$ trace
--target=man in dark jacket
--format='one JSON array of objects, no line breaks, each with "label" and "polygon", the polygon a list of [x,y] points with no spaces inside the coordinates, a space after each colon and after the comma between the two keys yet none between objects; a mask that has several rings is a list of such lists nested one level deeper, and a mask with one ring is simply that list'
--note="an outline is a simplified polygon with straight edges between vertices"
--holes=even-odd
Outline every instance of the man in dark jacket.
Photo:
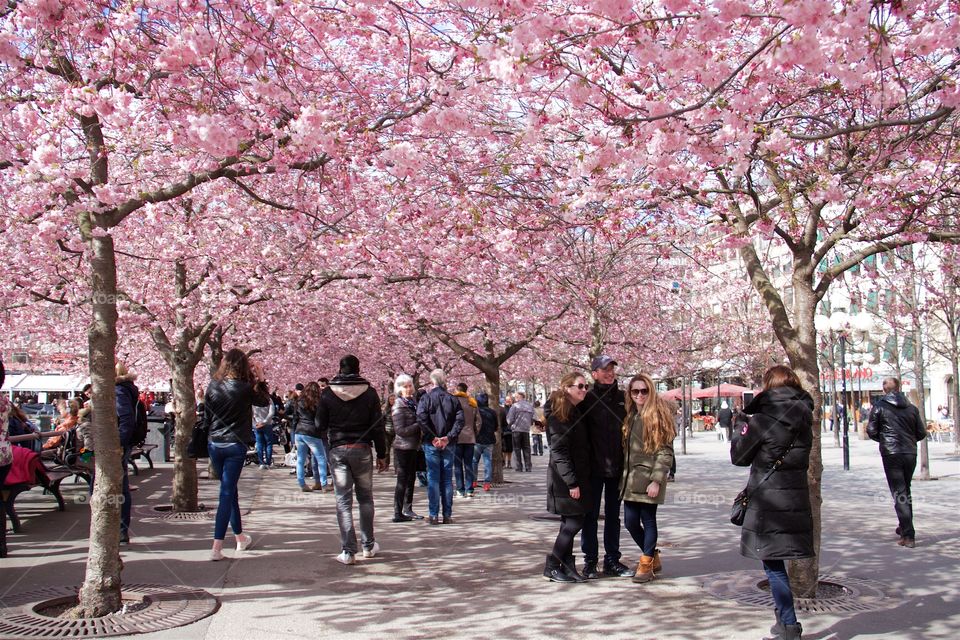
[{"label": "man in dark jacket", "polygon": [[364,557],[373,557],[380,549],[374,538],[373,467],[371,444],[375,447],[378,470],[385,469],[386,451],[383,421],[378,394],[360,374],[359,360],[354,355],[346,355],[339,362],[339,373],[322,392],[317,412],[317,425],[320,432],[326,431],[330,442],[329,455],[333,470],[338,522],[343,550],[336,560],[347,565],[354,564],[358,549],[352,511],[354,487],[359,505],[361,537]]},{"label": "man in dark jacket", "polygon": [[443,524],[452,523],[454,450],[460,431],[464,428],[465,419],[463,410],[458,400],[446,391],[446,377],[442,370],[436,369],[429,374],[434,387],[420,399],[417,409],[417,419],[422,435],[422,448],[426,457],[428,485],[429,524],[438,525],[442,505]]},{"label": "man in dark jacket", "polygon": [[605,522],[603,536],[604,548],[603,575],[630,578],[635,572],[620,562],[620,514],[621,506],[619,487],[623,464],[622,425],[625,417],[624,394],[618,387],[616,376],[617,361],[607,355],[599,355],[592,360],[591,369],[594,385],[585,398],[583,412],[590,438],[593,458],[591,468],[591,509],[586,515],[581,537],[581,548],[584,555],[584,568],[582,573],[587,579],[600,578],[597,568],[599,559],[598,524],[601,502],[603,497]]},{"label": "man in dark jacket", "polygon": [[867,432],[870,438],[880,443],[880,452],[888,485],[895,502],[895,509],[899,523],[896,531],[900,536],[899,545],[911,548],[915,548],[915,533],[912,508],[911,483],[917,460],[917,443],[926,438],[926,431],[917,408],[911,404],[900,390],[900,382],[897,378],[889,377],[884,379],[883,388],[885,395],[875,401],[868,421]]},{"label": "man in dark jacket", "polygon": [[121,523],[120,544],[129,544],[129,531],[131,519],[132,503],[132,498],[129,486],[128,466],[133,444],[133,437],[137,421],[137,410],[139,398],[139,391],[134,382],[137,376],[129,372],[123,363],[118,362],[116,366],[115,393],[115,399],[121,445],[123,450],[122,459],[123,476],[122,487],[123,501],[121,507]]},{"label": "man in dark jacket", "polygon": [[483,491],[490,491],[493,479],[492,472],[493,472],[492,461],[493,448],[496,443],[496,433],[498,418],[496,413],[488,406],[489,398],[486,393],[478,393],[476,399],[480,421],[480,427],[476,437],[476,445],[473,458],[474,472],[474,478],[478,477],[479,460],[483,459],[485,468],[485,474],[483,482]]}]

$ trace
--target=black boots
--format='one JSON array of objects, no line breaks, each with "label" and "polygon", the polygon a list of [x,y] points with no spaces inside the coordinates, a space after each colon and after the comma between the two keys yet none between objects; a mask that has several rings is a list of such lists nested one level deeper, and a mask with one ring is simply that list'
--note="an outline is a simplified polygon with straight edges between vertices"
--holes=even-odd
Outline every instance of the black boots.
[{"label": "black boots", "polygon": [[618,560],[612,561],[605,559],[603,569],[603,575],[610,577],[633,577],[636,573]]},{"label": "black boots", "polygon": [[562,566],[567,576],[573,579],[573,581],[578,583],[585,582],[586,578],[577,571],[575,561],[575,557],[571,554],[563,558],[562,562]]},{"label": "black boots", "polygon": [[595,579],[599,579],[601,576],[597,569],[598,567],[598,563],[595,559],[594,561],[585,561],[583,567],[582,576],[586,579],[590,580]]},{"label": "black boots", "polygon": [[802,634],[802,626],[799,622],[789,625],[784,625],[781,621],[779,615],[779,610],[775,610],[776,617],[776,623],[771,627],[770,631],[772,635],[769,640],[801,640]]},{"label": "black boots", "polygon": [[561,583],[572,583],[577,581],[574,578],[568,575],[561,563],[552,553],[547,555],[543,573],[543,577],[549,581]]}]

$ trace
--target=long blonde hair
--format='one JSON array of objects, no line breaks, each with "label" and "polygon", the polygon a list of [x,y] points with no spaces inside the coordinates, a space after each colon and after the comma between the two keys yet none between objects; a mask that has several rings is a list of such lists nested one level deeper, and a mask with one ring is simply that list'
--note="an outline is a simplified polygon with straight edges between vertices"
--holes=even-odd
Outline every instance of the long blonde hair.
[{"label": "long blonde hair", "polygon": [[[643,373],[638,373],[632,377],[626,386],[625,393],[625,401],[626,417],[623,423],[622,428],[624,447],[627,448],[631,425],[638,411],[643,422],[643,448],[645,453],[653,454],[663,446],[672,442],[676,436],[676,430],[674,421],[675,409],[667,401],[660,397],[651,378]],[[633,383],[638,381],[643,382],[649,391],[647,398],[642,407],[634,401],[630,391]]]}]

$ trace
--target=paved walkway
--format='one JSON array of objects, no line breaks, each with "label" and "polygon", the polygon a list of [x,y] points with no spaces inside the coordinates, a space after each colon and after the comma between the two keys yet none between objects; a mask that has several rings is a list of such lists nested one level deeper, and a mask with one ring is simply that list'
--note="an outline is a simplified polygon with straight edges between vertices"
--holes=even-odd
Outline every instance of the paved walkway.
[{"label": "paved walkway", "polygon": [[[470,501],[455,501],[456,525],[429,527],[422,523],[390,523],[393,473],[376,476],[376,535],[382,554],[348,568],[333,561],[339,549],[333,494],[300,493],[288,470],[245,468],[241,480],[241,507],[253,509],[243,522],[257,547],[239,558],[212,564],[207,559],[212,522],[174,522],[150,519],[142,506],[169,503],[170,465],[160,464],[136,477],[134,544],[124,551],[124,582],[179,584],[203,588],[219,597],[223,605],[215,615],[187,627],[137,637],[145,639],[368,638],[566,638],[604,636],[608,638],[761,638],[773,620],[771,611],[713,597],[701,585],[712,573],[752,571],[761,579],[759,566],[737,554],[739,531],[727,522],[728,505],[745,481],[747,471],[729,466],[726,443],[717,442],[713,434],[697,434],[679,460],[678,482],[668,486],[668,503],[659,510],[664,576],[645,586],[621,579],[606,579],[582,585],[557,585],[541,579],[543,559],[552,544],[558,524],[529,517],[543,512],[546,458],[536,458],[533,474],[505,473],[510,483]],[[931,444],[932,471],[940,480],[913,483],[919,545],[913,551],[896,546],[894,515],[874,443],[852,440],[852,472],[842,472],[840,452],[825,433],[823,575],[883,581],[899,596],[886,610],[861,613],[801,615],[806,638],[954,638],[960,628],[960,519],[960,458],[952,456],[952,444]],[[67,487],[68,511],[56,513],[53,499],[34,490],[18,499],[25,533],[9,537],[11,556],[1,561],[0,594],[82,582],[90,517],[81,485]],[[621,540],[625,563],[637,563],[639,551],[624,529]],[[217,482],[201,481],[202,501],[214,505]],[[426,512],[424,489],[417,488],[415,509]]]}]

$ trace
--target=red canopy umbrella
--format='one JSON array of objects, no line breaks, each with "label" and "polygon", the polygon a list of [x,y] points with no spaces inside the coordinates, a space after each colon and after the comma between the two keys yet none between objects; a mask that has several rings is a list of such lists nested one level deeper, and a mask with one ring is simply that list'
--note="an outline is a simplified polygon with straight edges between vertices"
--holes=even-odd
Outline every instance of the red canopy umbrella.
[{"label": "red canopy umbrella", "polygon": [[754,392],[751,388],[741,386],[727,383],[722,383],[719,387],[715,386],[701,389],[697,389],[693,391],[692,397],[696,399],[702,399],[722,397],[742,397],[743,393]]},{"label": "red canopy umbrella", "polygon": [[659,394],[661,398],[669,400],[677,400],[681,398],[683,388],[675,388],[666,391]]}]

